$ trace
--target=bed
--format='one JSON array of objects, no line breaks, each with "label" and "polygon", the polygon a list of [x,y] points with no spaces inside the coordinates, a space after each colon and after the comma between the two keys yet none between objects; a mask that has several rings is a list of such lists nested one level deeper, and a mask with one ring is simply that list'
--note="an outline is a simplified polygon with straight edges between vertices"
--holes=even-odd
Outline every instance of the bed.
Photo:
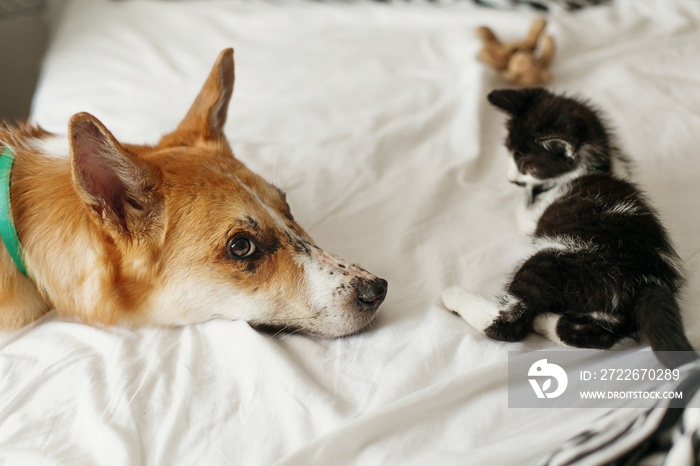
[{"label": "bed", "polygon": [[[519,344],[488,340],[442,306],[439,295],[455,284],[485,294],[495,293],[528,249],[528,239],[519,235],[514,215],[522,192],[507,182],[504,119],[484,98],[490,90],[505,86],[496,73],[476,61],[479,45],[474,30],[487,24],[506,40],[520,39],[540,12],[530,9],[511,11],[479,7],[471,2],[161,1],[72,0],[52,20],[52,34],[33,102],[32,120],[51,132],[66,133],[68,117],[83,110],[95,115],[122,141],[150,144],[175,127],[199,89],[219,51],[230,46],[235,48],[236,84],[225,130],[235,153],[248,167],[285,189],[295,218],[323,248],[359,263],[390,282],[388,296],[371,328],[357,335],[334,340],[259,331],[242,321],[215,320],[183,328],[98,328],[59,317],[55,311],[14,334],[0,333],[0,464],[159,464],[314,465],[367,464],[514,465],[537,464],[608,411],[601,409],[516,409],[507,407],[507,368],[509,351],[557,349],[554,344],[534,334]],[[697,142],[700,126],[700,4],[681,0],[620,0],[572,13],[553,6],[546,17],[557,46],[550,88],[588,97],[608,114],[627,153],[636,161],[635,176],[659,208],[688,271],[683,309],[688,338],[700,348],[700,234]]]}]

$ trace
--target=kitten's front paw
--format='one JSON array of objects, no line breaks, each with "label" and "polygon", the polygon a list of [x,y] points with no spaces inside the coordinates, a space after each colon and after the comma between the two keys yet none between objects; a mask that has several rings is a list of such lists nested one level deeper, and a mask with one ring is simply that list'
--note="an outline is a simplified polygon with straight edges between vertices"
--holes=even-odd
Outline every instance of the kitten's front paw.
[{"label": "kitten's front paw", "polygon": [[467,291],[457,287],[452,287],[445,290],[442,294],[442,299],[445,306],[450,310],[458,314],[468,323],[477,330],[483,333],[486,328],[489,327],[498,316],[498,308],[496,304],[483,298],[479,295]]}]

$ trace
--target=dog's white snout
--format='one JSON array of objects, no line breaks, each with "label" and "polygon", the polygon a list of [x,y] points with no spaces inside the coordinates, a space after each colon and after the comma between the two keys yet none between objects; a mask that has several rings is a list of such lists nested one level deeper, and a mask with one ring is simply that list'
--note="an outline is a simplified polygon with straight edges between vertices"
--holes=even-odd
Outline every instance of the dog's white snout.
[{"label": "dog's white snout", "polygon": [[345,315],[351,320],[363,321],[370,318],[383,302],[387,294],[388,285],[386,280],[380,278],[357,265],[317,248],[311,248],[311,252],[307,257],[305,267],[308,285],[315,304],[319,308],[331,310],[338,315]]}]

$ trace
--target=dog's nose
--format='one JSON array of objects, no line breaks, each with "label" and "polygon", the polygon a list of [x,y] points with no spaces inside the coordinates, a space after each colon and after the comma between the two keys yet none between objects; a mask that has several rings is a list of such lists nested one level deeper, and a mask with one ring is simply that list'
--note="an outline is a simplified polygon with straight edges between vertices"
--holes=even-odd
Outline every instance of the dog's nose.
[{"label": "dog's nose", "polygon": [[364,307],[372,311],[376,310],[384,300],[386,296],[388,284],[386,280],[380,278],[376,278],[371,280],[363,279],[356,285],[356,294],[358,302]]}]

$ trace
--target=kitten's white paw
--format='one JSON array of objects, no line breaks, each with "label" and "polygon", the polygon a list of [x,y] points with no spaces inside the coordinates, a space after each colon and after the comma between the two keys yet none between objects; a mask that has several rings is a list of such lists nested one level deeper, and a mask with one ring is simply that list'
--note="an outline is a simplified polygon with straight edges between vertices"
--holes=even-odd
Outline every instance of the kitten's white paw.
[{"label": "kitten's white paw", "polygon": [[563,346],[570,346],[559,338],[556,332],[556,327],[559,320],[560,316],[552,313],[544,313],[536,316],[533,323],[533,331],[543,336],[553,342]]},{"label": "kitten's white paw", "polygon": [[443,291],[442,296],[442,300],[444,304],[449,310],[454,312],[459,313],[461,307],[464,300],[463,296],[469,293],[458,287],[452,287]]},{"label": "kitten's white paw", "polygon": [[443,302],[448,309],[458,314],[468,323],[477,330],[483,333],[499,315],[499,310],[497,304],[480,296],[457,287],[453,287],[445,290],[442,294],[442,298]]}]

